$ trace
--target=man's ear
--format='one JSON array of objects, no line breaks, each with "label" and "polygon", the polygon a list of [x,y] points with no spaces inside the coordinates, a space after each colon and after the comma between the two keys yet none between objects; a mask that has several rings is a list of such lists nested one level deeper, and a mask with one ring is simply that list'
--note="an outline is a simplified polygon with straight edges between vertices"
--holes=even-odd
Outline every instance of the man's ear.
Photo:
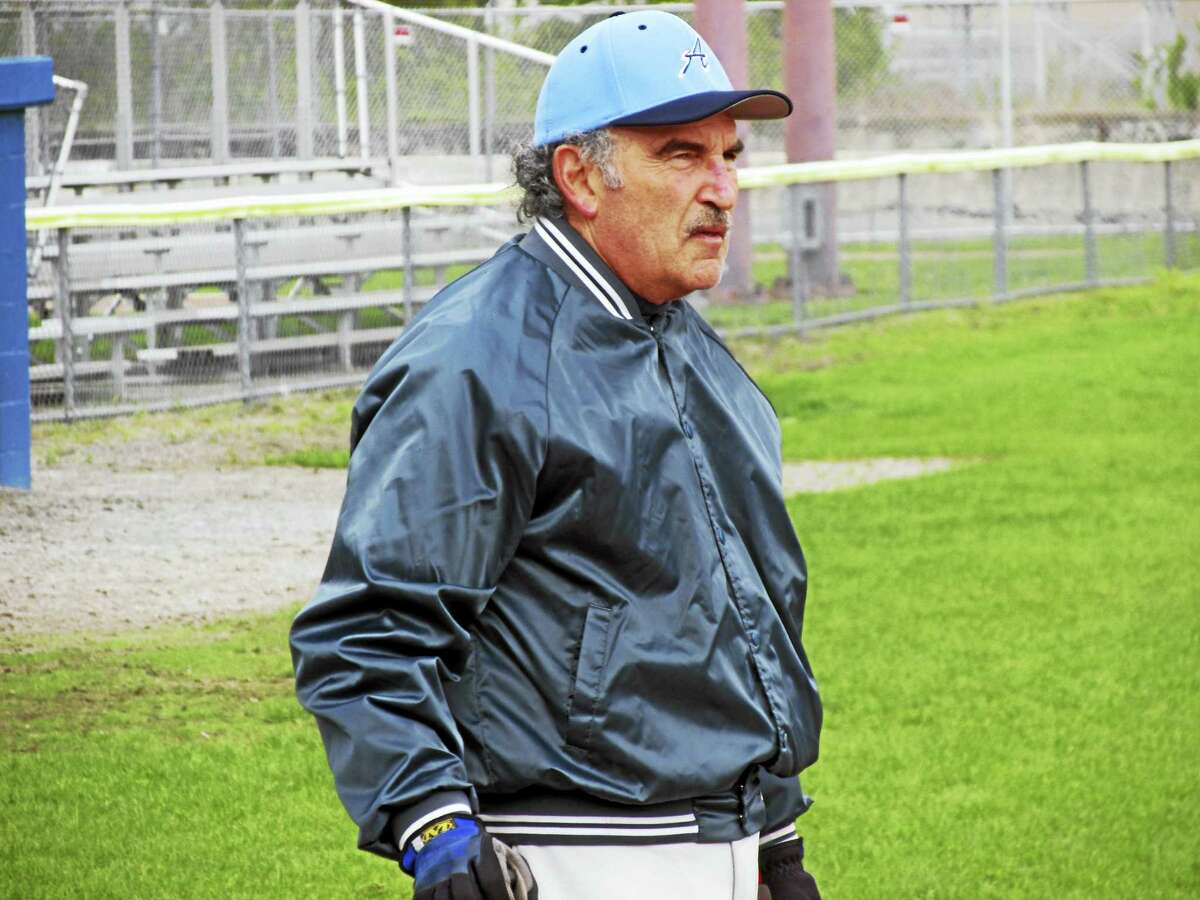
[{"label": "man's ear", "polygon": [[565,203],[566,211],[589,220],[597,215],[599,204],[599,190],[602,180],[598,168],[583,159],[579,147],[569,144],[562,144],[555,149],[552,162],[553,176]]}]

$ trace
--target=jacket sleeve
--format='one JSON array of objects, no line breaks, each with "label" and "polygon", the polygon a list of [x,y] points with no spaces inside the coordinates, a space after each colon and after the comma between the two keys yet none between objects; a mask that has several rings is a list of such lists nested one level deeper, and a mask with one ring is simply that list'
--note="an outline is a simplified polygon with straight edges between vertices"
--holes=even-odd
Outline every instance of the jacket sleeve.
[{"label": "jacket sleeve", "polygon": [[359,827],[359,847],[390,858],[399,858],[391,820],[401,822],[397,836],[448,808],[468,812],[473,792],[462,760],[463,744],[444,692],[445,682],[458,679],[471,653],[470,625],[484,608],[523,531],[532,506],[542,449],[536,404],[521,403],[520,364],[479,371],[488,354],[474,359],[428,333],[423,340],[390,350],[373,373],[355,407],[347,487],[324,576],[315,596],[293,621],[290,636],[298,699],[316,717],[340,799]]},{"label": "jacket sleeve", "polygon": [[760,833],[760,849],[797,839],[796,819],[808,809],[812,801],[802,790],[799,779],[795,777],[786,778],[774,775],[763,769],[760,777],[763,796],[766,809],[766,825]]}]

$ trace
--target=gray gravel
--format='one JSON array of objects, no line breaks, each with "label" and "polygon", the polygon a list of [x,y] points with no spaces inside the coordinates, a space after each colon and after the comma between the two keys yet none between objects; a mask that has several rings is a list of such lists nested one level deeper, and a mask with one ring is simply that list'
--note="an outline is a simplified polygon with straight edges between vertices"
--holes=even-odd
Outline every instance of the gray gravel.
[{"label": "gray gravel", "polygon": [[279,608],[306,598],[320,577],[344,486],[344,472],[270,468],[215,471],[108,471],[69,466],[36,473],[33,492],[0,491],[0,634],[43,632],[115,632],[170,621],[210,619],[224,615]]},{"label": "gray gravel", "polygon": [[817,493],[847,489],[889,480],[912,478],[948,470],[956,463],[952,460],[941,458],[920,459],[902,458],[874,458],[854,461],[785,463],[783,475],[785,493],[789,495],[797,493]]}]

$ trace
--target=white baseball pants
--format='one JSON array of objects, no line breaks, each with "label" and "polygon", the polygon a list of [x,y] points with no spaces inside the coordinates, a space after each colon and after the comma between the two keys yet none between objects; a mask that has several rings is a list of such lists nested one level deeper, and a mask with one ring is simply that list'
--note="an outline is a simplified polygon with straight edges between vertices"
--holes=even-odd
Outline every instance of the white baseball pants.
[{"label": "white baseball pants", "polygon": [[757,900],[759,835],[753,835],[731,843],[691,843],[625,846],[538,846],[522,845],[517,848],[526,860],[537,882],[539,900]]}]

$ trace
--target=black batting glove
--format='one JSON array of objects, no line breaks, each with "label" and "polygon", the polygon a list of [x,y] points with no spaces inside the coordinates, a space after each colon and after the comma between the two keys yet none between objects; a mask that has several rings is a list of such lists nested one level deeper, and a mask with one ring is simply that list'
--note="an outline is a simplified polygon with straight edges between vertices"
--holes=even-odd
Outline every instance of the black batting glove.
[{"label": "black batting glove", "polygon": [[476,818],[463,815],[450,815],[426,826],[405,847],[400,867],[414,878],[413,900],[537,900],[537,887],[529,868],[519,853],[491,836]]},{"label": "black batting glove", "polygon": [[759,900],[820,900],[820,893],[813,876],[803,868],[804,848],[802,838],[767,847],[759,852],[760,893]]}]

